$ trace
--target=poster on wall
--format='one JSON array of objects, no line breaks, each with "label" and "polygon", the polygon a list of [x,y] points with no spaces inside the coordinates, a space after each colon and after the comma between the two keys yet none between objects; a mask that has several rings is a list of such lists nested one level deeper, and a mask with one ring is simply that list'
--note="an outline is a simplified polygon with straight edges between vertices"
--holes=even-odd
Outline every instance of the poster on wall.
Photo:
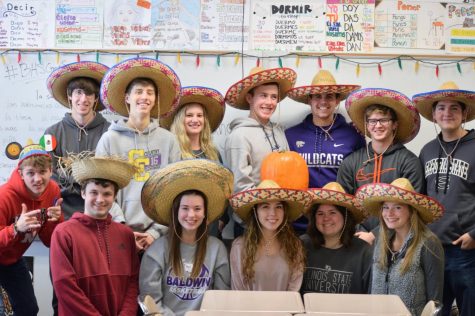
[{"label": "poster on wall", "polygon": [[103,26],[103,9],[104,5],[103,0],[56,0],[55,21],[55,43],[57,48],[65,48],[76,49],[79,47],[83,49],[89,49],[102,48]]},{"label": "poster on wall", "polygon": [[410,1],[393,1],[383,0],[376,5],[375,14],[375,45],[379,47],[406,48],[437,49],[444,49],[445,39],[445,4],[432,2]]},{"label": "poster on wall", "polygon": [[446,11],[447,32],[446,49],[447,52],[461,54],[475,54],[475,4],[450,4],[447,4]]},{"label": "poster on wall", "polygon": [[200,0],[189,0],[185,1],[168,0],[164,1],[153,1],[151,13],[152,37],[151,49],[175,49],[182,50],[186,49],[195,50],[199,50],[199,31],[200,25],[199,21],[200,5]]},{"label": "poster on wall", "polygon": [[104,10],[104,32],[103,47],[117,49],[149,49],[151,42],[151,0],[139,0],[135,1],[125,0],[106,0]]},{"label": "poster on wall", "polygon": [[0,1],[0,48],[9,48],[26,49],[31,48],[35,49],[40,48],[49,48],[54,47],[54,1],[48,0],[31,0],[27,1],[21,0]]},{"label": "poster on wall", "polygon": [[251,2],[250,21],[251,27],[249,44],[251,49],[262,50],[291,51],[325,51],[325,2],[313,0],[289,1],[261,0]]},{"label": "poster on wall", "polygon": [[327,0],[326,13],[326,47],[329,52],[347,52],[351,53],[366,52],[372,52],[374,45],[374,12],[375,0]]},{"label": "poster on wall", "polygon": [[248,49],[249,15],[250,15],[248,1],[244,5],[244,0],[228,1],[230,0],[201,0],[200,27],[200,50],[223,50],[236,51]]}]

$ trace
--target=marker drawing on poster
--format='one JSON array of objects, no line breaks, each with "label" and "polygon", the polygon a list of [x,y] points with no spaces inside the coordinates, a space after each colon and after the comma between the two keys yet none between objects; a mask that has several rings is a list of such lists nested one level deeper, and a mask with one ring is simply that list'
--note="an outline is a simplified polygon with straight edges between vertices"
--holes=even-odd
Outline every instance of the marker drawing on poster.
[{"label": "marker drawing on poster", "polygon": [[447,4],[446,16],[447,24],[447,45],[446,51],[450,53],[465,54],[469,54],[473,55],[475,52],[475,4],[451,4]]}]

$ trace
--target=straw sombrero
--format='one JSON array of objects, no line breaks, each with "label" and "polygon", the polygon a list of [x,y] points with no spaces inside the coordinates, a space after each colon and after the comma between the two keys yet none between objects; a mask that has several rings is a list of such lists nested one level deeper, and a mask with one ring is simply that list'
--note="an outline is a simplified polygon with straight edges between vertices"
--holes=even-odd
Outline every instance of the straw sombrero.
[{"label": "straw sombrero", "polygon": [[166,117],[160,118],[160,126],[167,129],[170,129],[176,113],[184,106],[191,103],[196,103],[200,104],[205,108],[210,126],[212,132],[218,128],[223,119],[225,111],[225,107],[224,98],[220,92],[212,88],[197,86],[182,87],[179,104],[175,111]]},{"label": "straw sombrero", "polygon": [[434,221],[438,219],[443,215],[444,207],[436,200],[428,196],[415,192],[413,187],[407,178],[401,178],[394,180],[391,184],[383,183],[374,183],[364,185],[358,189],[355,195],[357,199],[361,202],[365,210],[371,214],[376,216],[380,215],[382,202],[396,202],[410,205],[418,211],[421,218],[426,224]]},{"label": "straw sombrero", "polygon": [[82,157],[79,155],[77,159],[72,158],[71,168],[71,172],[76,182],[81,183],[86,180],[91,179],[102,179],[117,183],[119,189],[126,187],[135,173],[137,172],[137,168],[127,161],[114,157]]},{"label": "straw sombrero", "polygon": [[[79,77],[84,77],[92,79],[97,82],[97,86],[99,87],[103,77],[109,68],[102,64],[90,61],[83,61],[67,64],[57,68],[50,74],[47,80],[47,88],[49,92],[53,97],[58,102],[69,109],[70,107],[67,94],[67,87],[70,81]],[[99,100],[96,111],[100,111],[104,109],[103,103]]]},{"label": "straw sombrero", "polygon": [[141,198],[143,209],[148,216],[158,223],[166,226],[170,225],[170,220],[172,205],[175,198],[181,193],[188,190],[197,190],[202,192],[207,198],[208,223],[212,222],[222,214],[227,204],[227,200],[231,195],[233,191],[233,175],[231,171],[220,164],[210,160],[202,159],[189,159],[170,164],[159,170],[147,180],[142,189]]},{"label": "straw sombrero", "polygon": [[292,222],[302,215],[303,210],[308,207],[311,200],[310,194],[304,190],[280,188],[277,183],[272,180],[263,180],[255,189],[251,189],[237,193],[231,197],[230,204],[234,210],[242,220],[246,221],[250,215],[254,205],[265,202],[272,201],[285,201],[289,206],[287,211],[288,217],[288,221]]},{"label": "straw sombrero", "polygon": [[[329,204],[341,206],[347,209],[352,213],[356,223],[362,222],[367,216],[367,215],[362,208],[358,200],[351,194],[347,194],[342,186],[337,182],[328,182],[324,187],[320,188],[311,188],[307,191],[312,195],[312,199],[311,204]],[[307,214],[310,209],[310,206],[307,210]]]},{"label": "straw sombrero", "polygon": [[420,127],[420,115],[410,99],[400,92],[393,90],[381,88],[366,88],[352,92],[347,99],[345,103],[346,109],[351,119],[359,131],[364,135],[365,129],[365,120],[364,113],[367,107],[374,104],[378,104],[386,106],[394,110],[397,116],[398,122],[398,126],[395,141],[403,144],[412,140],[418,134]]},{"label": "straw sombrero", "polygon": [[228,90],[225,97],[225,102],[231,106],[238,109],[247,110],[251,107],[250,106],[246,99],[246,96],[249,91],[254,88],[261,85],[274,82],[278,84],[279,88],[279,102],[286,97],[287,92],[293,87],[296,81],[297,75],[295,71],[289,68],[282,68],[264,69],[260,67],[255,67],[250,71],[250,75],[233,84]]},{"label": "straw sombrero", "polygon": [[332,93],[339,94],[338,100],[340,101],[346,99],[349,94],[354,91],[360,88],[360,85],[346,85],[336,84],[335,78],[333,76],[328,70],[320,70],[313,78],[311,85],[305,86],[295,87],[288,91],[287,96],[292,99],[298,102],[302,103],[309,104],[309,99],[310,95],[319,94],[327,94]]},{"label": "straw sombrero", "polygon": [[461,90],[458,87],[454,82],[450,81],[445,83],[441,86],[439,90],[423,93],[418,94],[414,95],[412,99],[416,107],[419,111],[421,115],[429,121],[433,121],[432,111],[433,105],[435,102],[443,100],[452,100],[460,102],[466,105],[467,109],[469,110],[467,115],[466,122],[468,122],[475,119],[475,91]]},{"label": "straw sombrero", "polygon": [[[129,115],[128,107],[125,102],[125,94],[128,84],[133,80],[140,77],[147,78],[153,81],[158,88],[158,104],[153,107],[150,113],[151,117],[164,116],[175,109],[179,101],[181,85],[179,78],[176,74],[170,67],[163,63],[154,59],[146,58],[133,58],[121,62],[110,68],[103,78],[100,89],[100,96],[103,103],[106,107],[125,117]],[[158,105],[160,108],[158,113]]]}]

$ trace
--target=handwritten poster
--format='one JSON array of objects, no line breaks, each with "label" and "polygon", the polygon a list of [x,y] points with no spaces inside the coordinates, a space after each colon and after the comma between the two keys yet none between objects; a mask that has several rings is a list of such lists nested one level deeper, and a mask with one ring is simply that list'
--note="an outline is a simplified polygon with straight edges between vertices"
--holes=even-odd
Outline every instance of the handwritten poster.
[{"label": "handwritten poster", "polygon": [[448,29],[447,35],[446,50],[447,52],[461,54],[475,54],[475,4],[470,4],[466,5],[462,4],[447,4],[446,11],[446,18]]},{"label": "handwritten poster", "polygon": [[[237,0],[233,1],[227,0],[201,0],[201,10],[200,49],[205,50],[223,50],[238,51],[242,49],[247,50],[248,46],[249,18],[249,5],[245,5],[243,0]],[[244,39],[244,47],[241,46]]]},{"label": "handwritten poster", "polygon": [[150,49],[151,39],[151,2],[144,0],[131,1],[129,0],[105,0],[104,19],[104,40],[103,48],[128,49]]},{"label": "handwritten poster", "polygon": [[103,24],[103,0],[56,0],[56,20],[55,37],[56,47],[74,49],[79,47],[84,48],[102,48]]},{"label": "handwritten poster", "polygon": [[49,48],[54,47],[54,1],[48,0],[18,0],[0,1],[0,48]]},{"label": "handwritten poster", "polygon": [[329,52],[372,52],[374,44],[374,10],[375,0],[327,0],[326,19],[326,45]]},{"label": "handwritten poster", "polygon": [[295,51],[325,51],[325,18],[324,14],[325,10],[325,2],[312,0],[292,1],[261,0],[252,2],[251,13],[251,22],[250,43],[251,49],[262,50]]}]

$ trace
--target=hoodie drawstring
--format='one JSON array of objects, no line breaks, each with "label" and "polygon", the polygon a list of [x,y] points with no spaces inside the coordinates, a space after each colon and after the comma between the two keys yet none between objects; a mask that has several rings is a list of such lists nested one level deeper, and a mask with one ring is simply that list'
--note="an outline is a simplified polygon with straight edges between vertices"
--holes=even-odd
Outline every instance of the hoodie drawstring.
[{"label": "hoodie drawstring", "polygon": [[105,246],[105,250],[108,264],[109,269],[110,267],[111,262],[109,246],[108,234],[107,223],[104,222],[100,224],[105,226],[104,227],[104,235],[102,232],[100,226],[99,221],[95,220],[98,234],[98,241],[101,252],[104,252],[104,249],[102,248],[102,244],[101,240],[103,240]]}]

